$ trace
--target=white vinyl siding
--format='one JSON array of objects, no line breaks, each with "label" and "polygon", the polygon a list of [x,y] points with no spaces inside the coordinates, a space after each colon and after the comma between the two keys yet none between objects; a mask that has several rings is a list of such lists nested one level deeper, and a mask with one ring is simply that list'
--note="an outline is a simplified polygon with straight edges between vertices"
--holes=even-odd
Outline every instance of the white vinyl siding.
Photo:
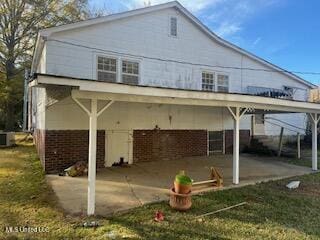
[{"label": "white vinyl siding", "polygon": [[101,81],[112,82],[116,82],[117,76],[117,60],[114,58],[110,58],[106,57],[98,56],[97,65],[97,79]]},{"label": "white vinyl siding", "polygon": [[122,62],[122,81],[123,83],[137,85],[139,82],[139,62],[124,60]]}]

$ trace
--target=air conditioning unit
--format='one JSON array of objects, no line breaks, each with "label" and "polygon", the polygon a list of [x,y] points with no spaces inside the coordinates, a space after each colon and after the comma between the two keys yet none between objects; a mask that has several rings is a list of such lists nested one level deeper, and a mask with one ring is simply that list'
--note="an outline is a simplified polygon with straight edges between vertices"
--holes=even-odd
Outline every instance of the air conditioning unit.
[{"label": "air conditioning unit", "polygon": [[5,146],[10,146],[14,145],[15,142],[14,137],[14,132],[0,132],[0,147]]}]

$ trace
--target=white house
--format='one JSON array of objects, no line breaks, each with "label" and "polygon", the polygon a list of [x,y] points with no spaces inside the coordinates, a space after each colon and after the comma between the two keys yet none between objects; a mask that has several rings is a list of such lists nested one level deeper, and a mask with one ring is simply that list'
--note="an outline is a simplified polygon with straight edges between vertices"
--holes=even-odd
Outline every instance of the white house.
[{"label": "white house", "polygon": [[[30,114],[29,125],[35,132],[37,146],[42,163],[47,172],[60,171],[79,160],[89,160],[89,193],[88,214],[94,213],[94,196],[96,167],[109,167],[120,161],[128,162],[173,160],[182,157],[222,153],[233,153],[233,180],[236,185],[239,181],[239,153],[242,147],[249,144],[251,135],[275,135],[279,134],[281,124],[286,123],[305,128],[307,112],[317,123],[320,105],[308,102],[309,90],[316,86],[218,37],[182,6],[177,1],[163,4],[47,29],[39,32],[32,65],[32,77],[29,82]],[[313,153],[313,170],[317,167],[316,140],[314,136]],[[280,127],[263,120],[269,115]],[[314,123],[313,132],[317,130]]]}]

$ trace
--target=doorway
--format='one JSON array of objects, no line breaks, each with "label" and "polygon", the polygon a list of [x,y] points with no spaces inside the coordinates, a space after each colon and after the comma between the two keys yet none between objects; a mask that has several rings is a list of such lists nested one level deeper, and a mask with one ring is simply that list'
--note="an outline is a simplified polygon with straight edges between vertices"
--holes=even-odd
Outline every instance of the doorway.
[{"label": "doorway", "polygon": [[119,131],[113,130],[111,131],[106,131],[106,155],[105,153],[106,159],[106,167],[111,167],[113,164],[122,162],[130,164],[132,164],[132,133],[129,132],[131,131]]}]

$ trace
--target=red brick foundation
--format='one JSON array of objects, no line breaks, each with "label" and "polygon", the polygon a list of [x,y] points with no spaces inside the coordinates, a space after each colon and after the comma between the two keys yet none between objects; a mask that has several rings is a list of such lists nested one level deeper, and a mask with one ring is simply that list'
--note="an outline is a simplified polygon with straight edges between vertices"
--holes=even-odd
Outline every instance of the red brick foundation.
[{"label": "red brick foundation", "polygon": [[[39,156],[44,167],[46,173],[50,173],[62,171],[66,168],[70,166],[78,161],[88,161],[88,152],[89,134],[88,130],[42,130],[39,138],[39,134],[35,131],[36,138],[39,143],[37,145],[38,153],[40,152]],[[105,130],[98,130],[97,137],[97,168],[103,168],[105,159]]]},{"label": "red brick foundation", "polygon": [[166,160],[172,160],[181,158],[185,157],[196,156],[200,156],[207,155],[207,130],[133,130],[133,162],[138,162]]},{"label": "red brick foundation", "polygon": [[[199,156],[203,156],[207,155],[207,130],[133,130],[133,161],[136,162],[172,160],[179,159],[184,157]],[[46,173],[50,173],[62,171],[66,168],[78,161],[88,161],[88,130],[35,130],[34,135],[38,154]],[[97,141],[97,168],[103,168],[105,159],[105,130],[98,130]],[[231,154],[233,150],[233,130],[225,130],[225,150],[227,154]],[[240,130],[240,151],[250,144],[250,130]]]}]

